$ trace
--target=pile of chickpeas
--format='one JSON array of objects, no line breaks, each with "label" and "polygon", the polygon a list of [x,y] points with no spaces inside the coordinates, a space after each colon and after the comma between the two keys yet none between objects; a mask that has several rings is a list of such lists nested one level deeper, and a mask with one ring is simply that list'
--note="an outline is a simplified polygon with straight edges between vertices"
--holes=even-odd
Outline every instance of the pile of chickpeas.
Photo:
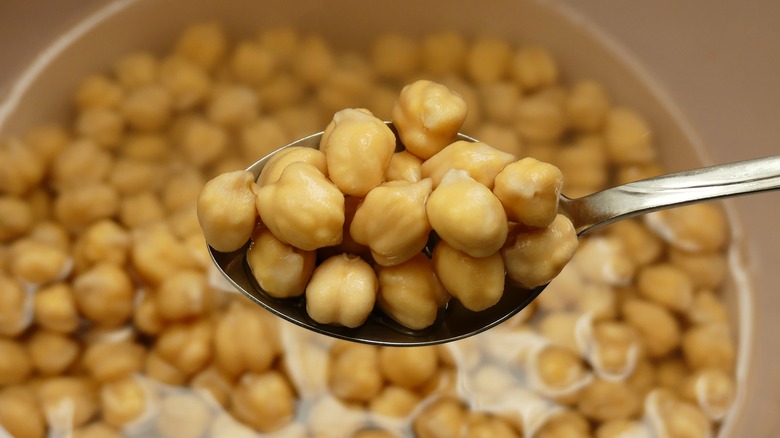
[{"label": "pile of chickpeas", "polygon": [[0,154],[0,426],[13,437],[68,434],[75,437],[148,436],[181,437],[227,436],[374,437],[616,437],[630,433],[674,437],[705,437],[715,432],[735,399],[736,345],[720,291],[727,276],[728,221],[716,204],[700,204],[613,224],[583,239],[575,257],[531,306],[509,322],[476,337],[441,346],[398,349],[333,341],[280,321],[224,286],[211,263],[196,211],[197,198],[209,178],[243,168],[284,144],[319,131],[343,108],[368,108],[378,119],[389,120],[402,86],[424,78],[444,85],[461,95],[469,109],[460,131],[519,158],[529,157],[558,166],[563,176],[563,193],[574,197],[662,172],[650,126],[637,112],[611,102],[607,84],[562,77],[552,55],[540,47],[511,44],[499,38],[442,31],[415,38],[390,33],[376,38],[366,53],[336,50],[322,37],[285,28],[264,29],[254,36],[231,40],[220,25],[206,22],[185,29],[166,54],[138,51],[119,55],[115,63],[85,79],[74,92],[72,118],[61,124],[43,124],[20,137],[2,140]]}]

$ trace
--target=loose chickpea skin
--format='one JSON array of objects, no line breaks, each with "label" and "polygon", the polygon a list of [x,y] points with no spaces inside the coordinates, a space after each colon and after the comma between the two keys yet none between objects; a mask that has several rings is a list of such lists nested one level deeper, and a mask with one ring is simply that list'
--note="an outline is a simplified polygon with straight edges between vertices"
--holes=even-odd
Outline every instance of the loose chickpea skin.
[{"label": "loose chickpea skin", "polygon": [[676,397],[671,391],[663,389],[656,389],[648,396],[645,403],[651,423],[658,434],[672,438],[693,437],[706,437],[711,436],[711,426],[705,415],[695,406]]},{"label": "loose chickpea skin", "polygon": [[231,395],[231,409],[234,415],[241,421],[261,432],[269,432],[280,428],[291,421],[295,412],[295,394],[287,381],[279,372],[270,371],[264,374],[253,374],[249,373],[242,376],[236,388]]},{"label": "loose chickpea skin", "polygon": [[475,311],[484,310],[496,304],[503,295],[505,280],[505,268],[503,259],[499,251],[484,257],[474,257],[453,247],[444,240],[440,240],[434,249],[432,258],[434,271],[447,292],[456,298],[468,309]]},{"label": "loose chickpea skin", "polygon": [[651,213],[645,217],[646,223],[670,245],[684,251],[698,253],[706,253],[720,250],[725,246],[729,238],[729,231],[726,217],[718,205],[702,203]]},{"label": "loose chickpea skin", "polygon": [[334,256],[326,260],[315,269],[305,293],[307,313],[316,321],[325,324],[336,324],[353,328],[362,324],[368,317],[374,306],[378,290],[378,279],[370,265],[358,257],[344,254],[338,256]]},{"label": "loose chickpea skin", "polygon": [[681,388],[680,393],[683,398],[693,403],[697,404],[708,417],[713,420],[720,420],[726,415],[736,398],[736,384],[733,377],[724,370],[711,368],[709,369],[703,369],[698,371],[681,382]]},{"label": "loose chickpea skin", "polygon": [[466,101],[458,94],[441,84],[425,80],[419,80],[404,87],[401,92],[393,109],[391,118],[397,130],[401,141],[409,152],[424,160],[428,159],[454,141],[459,130],[463,124],[466,117]]},{"label": "loose chickpea skin", "polygon": [[157,431],[162,438],[196,438],[204,436],[211,423],[212,413],[207,403],[196,394],[178,393],[165,397],[159,404],[158,412],[155,423]]},{"label": "loose chickpea skin", "polygon": [[435,322],[439,309],[449,300],[449,295],[436,276],[430,260],[423,253],[419,253],[407,261],[395,266],[380,268],[378,272],[379,289],[378,302],[382,311],[401,324],[412,329],[422,329],[431,325]]},{"label": "loose chickpea skin", "polygon": [[358,243],[369,247],[374,260],[381,266],[393,266],[404,262],[421,252],[427,243],[431,228],[426,211],[426,202],[432,190],[432,181],[427,178],[415,183],[410,183],[399,181],[385,183],[372,189],[358,206],[349,229],[350,236]]},{"label": "loose chickpea skin", "polygon": [[511,154],[500,151],[482,142],[456,141],[446,147],[424,162],[421,167],[422,178],[432,178],[434,187],[438,187],[445,174],[452,169],[466,170],[472,178],[489,188],[493,188],[495,178],[506,166],[515,161],[516,157]]}]

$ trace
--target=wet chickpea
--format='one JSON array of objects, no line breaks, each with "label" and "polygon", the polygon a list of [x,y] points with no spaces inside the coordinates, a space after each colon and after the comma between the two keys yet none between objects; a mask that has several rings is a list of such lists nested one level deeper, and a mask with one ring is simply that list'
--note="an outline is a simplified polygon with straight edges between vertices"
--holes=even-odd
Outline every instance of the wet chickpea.
[{"label": "wet chickpea", "polygon": [[73,364],[74,364],[80,353],[80,347],[78,342],[61,333],[39,330],[31,336],[27,342],[27,347],[32,364],[38,373],[48,376],[53,375],[62,374]]},{"label": "wet chickpea", "polygon": [[426,202],[432,190],[432,181],[427,178],[415,183],[409,183],[400,181],[385,183],[372,189],[357,207],[349,229],[350,236],[358,243],[369,247],[374,261],[383,266],[393,266],[405,262],[421,252],[427,243],[431,229],[426,210]]},{"label": "wet chickpea", "polygon": [[382,311],[404,326],[414,329],[422,329],[431,325],[435,322],[439,310],[449,299],[449,295],[437,278],[430,260],[423,253],[419,253],[407,261],[395,266],[380,268],[378,272],[379,289],[378,302]]},{"label": "wet chickpea", "polygon": [[338,256],[334,256],[326,260],[315,269],[305,292],[307,313],[317,322],[325,324],[336,324],[353,328],[362,324],[368,317],[374,306],[379,286],[377,277],[370,265],[358,257],[343,254]]},{"label": "wet chickpea", "polygon": [[474,257],[449,245],[446,241],[442,240],[435,246],[432,259],[434,271],[447,292],[457,299],[468,309],[474,311],[484,310],[496,304],[503,295],[505,283],[505,267],[503,259],[500,253],[496,252],[485,257]]},{"label": "wet chickpea", "polygon": [[466,116],[466,103],[461,96],[441,84],[423,80],[419,80],[403,88],[393,109],[391,119],[398,131],[399,136],[406,149],[414,155],[424,160],[428,159],[454,141],[459,130],[463,124]]},{"label": "wet chickpea", "polygon": [[134,287],[130,278],[126,271],[115,265],[107,263],[101,263],[82,273],[73,280],[73,295],[80,313],[94,322],[106,326],[118,326],[128,321],[133,312]]},{"label": "wet chickpea", "polygon": [[103,420],[109,425],[116,427],[122,427],[140,417],[149,407],[150,402],[147,390],[141,380],[136,377],[129,377],[105,384],[101,388],[99,394],[100,407]]},{"label": "wet chickpea", "polygon": [[540,162],[532,158],[527,157],[506,166],[496,177],[493,192],[501,202],[505,209],[509,220],[533,227],[546,227],[551,224],[557,215],[559,197],[563,183],[563,177],[560,170],[552,164]]},{"label": "wet chickpea", "polygon": [[409,152],[405,150],[393,154],[389,165],[387,169],[386,180],[389,181],[406,181],[414,183],[419,181],[423,178],[421,168],[423,161]]},{"label": "wet chickpea", "polygon": [[315,251],[304,251],[287,244],[279,240],[268,229],[261,229],[253,234],[252,243],[247,251],[247,261],[254,277],[262,289],[271,296],[279,298],[288,298],[302,295],[304,292],[315,266]]},{"label": "wet chickpea", "polygon": [[219,175],[205,184],[198,198],[197,204],[198,218],[209,245],[218,251],[227,252],[233,251],[244,245],[249,239],[254,228],[257,217],[257,212],[255,208],[254,184],[254,176],[248,171],[236,171]]},{"label": "wet chickpea", "polygon": [[242,376],[236,388],[231,395],[232,412],[239,420],[262,432],[270,432],[283,426],[291,421],[295,412],[295,394],[286,379],[279,373],[274,370],[263,374],[255,374],[249,373]]},{"label": "wet chickpea", "polygon": [[446,173],[452,169],[466,170],[472,178],[489,188],[493,189],[495,177],[508,165],[517,159],[512,155],[501,151],[481,142],[473,142],[460,140],[450,144],[423,163],[421,167],[422,178],[432,178],[433,186],[437,187]]},{"label": "wet chickpea", "polygon": [[333,351],[329,369],[328,386],[331,392],[342,400],[353,402],[366,402],[375,398],[380,392],[385,384],[380,369],[380,362],[379,349],[373,346],[363,345],[349,345],[341,349]]},{"label": "wet chickpea", "polygon": [[380,369],[387,380],[394,384],[402,387],[411,389],[419,387],[433,377],[438,368],[438,357],[435,348],[428,346],[408,348],[402,348],[384,347],[380,349],[379,360]]},{"label": "wet chickpea", "polygon": [[328,174],[326,157],[322,151],[310,148],[294,146],[286,149],[275,154],[271,157],[263,168],[258,179],[258,184],[261,186],[276,183],[284,170],[289,164],[296,162],[302,162],[314,165],[323,175],[327,176]]},{"label": "wet chickpea", "polygon": [[96,415],[99,408],[95,384],[87,378],[79,377],[50,377],[40,382],[37,386],[37,395],[43,410],[46,416],[64,418],[75,428],[85,424]]},{"label": "wet chickpea", "polygon": [[31,388],[24,386],[5,386],[0,391],[0,428],[14,437],[35,438],[42,438],[46,436],[46,422],[34,392]]},{"label": "wet chickpea", "polygon": [[452,169],[445,174],[440,183],[427,199],[426,210],[431,226],[438,235],[451,246],[474,257],[485,257],[494,253],[503,246],[507,238],[508,224],[506,214],[500,202],[490,190],[470,177],[467,171]]}]

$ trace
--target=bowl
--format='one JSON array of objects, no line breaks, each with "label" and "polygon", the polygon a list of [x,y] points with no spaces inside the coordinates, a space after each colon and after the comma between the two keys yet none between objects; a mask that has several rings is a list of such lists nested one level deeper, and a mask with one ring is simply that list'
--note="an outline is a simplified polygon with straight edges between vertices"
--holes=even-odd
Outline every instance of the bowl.
[{"label": "bowl", "polygon": [[[477,2],[412,2],[375,3],[351,0],[327,4],[313,0],[269,4],[244,0],[230,0],[218,3],[199,0],[183,3],[171,0],[125,0],[104,4],[98,1],[84,2],[66,12],[57,2],[37,1],[1,6],[7,10],[0,18],[17,43],[0,49],[5,58],[14,60],[0,76],[4,99],[0,105],[0,137],[20,135],[41,121],[66,119],[70,95],[84,77],[109,65],[120,54],[139,47],[163,52],[181,29],[192,22],[219,21],[235,36],[247,35],[263,27],[287,23],[322,34],[337,47],[365,49],[370,37],[390,30],[416,36],[433,29],[456,29],[470,35],[493,34],[511,41],[536,42],[553,52],[568,78],[593,78],[608,86],[613,99],[638,110],[654,128],[663,163],[670,172],[707,164],[775,154],[778,129],[771,121],[778,115],[776,92],[768,72],[778,71],[778,59],[759,57],[780,35],[763,20],[757,9],[735,11],[725,6],[715,7],[693,27],[686,25],[698,10],[686,4],[679,16],[671,9],[642,5],[606,7],[596,3],[496,0],[487,7]],[[780,277],[770,264],[780,256],[780,237],[772,232],[778,194],[765,194],[750,198],[725,202],[732,224],[733,244],[728,253],[733,272],[726,296],[736,320],[739,354],[736,374],[740,390],[735,406],[721,427],[720,436],[765,436],[777,426],[767,413],[780,402],[780,380],[770,367],[780,352],[780,345],[770,337],[777,324],[771,312],[780,308],[780,299],[772,292]],[[729,44],[717,45],[719,26],[733,17],[745,35],[734,35]],[[777,8],[768,4],[762,7],[776,12]],[[669,24],[663,33],[656,30]]]}]

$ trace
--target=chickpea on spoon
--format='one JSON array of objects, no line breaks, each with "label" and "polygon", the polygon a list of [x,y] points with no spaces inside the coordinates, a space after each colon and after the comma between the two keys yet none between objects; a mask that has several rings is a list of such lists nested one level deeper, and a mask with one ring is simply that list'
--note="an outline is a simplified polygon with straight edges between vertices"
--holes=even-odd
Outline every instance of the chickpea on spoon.
[{"label": "chickpea on spoon", "polygon": [[313,331],[348,340],[383,345],[407,346],[443,343],[474,335],[497,325],[524,309],[566,265],[576,251],[579,235],[615,221],[658,210],[701,201],[780,188],[780,157],[772,157],[672,174],[619,186],[574,200],[560,194],[563,176],[555,166],[529,158],[520,159],[459,133],[467,108],[462,98],[440,84],[422,80],[404,87],[392,113],[392,123],[381,121],[365,110],[350,109],[339,111],[324,132],[306,137],[263,157],[246,170],[219,175],[205,186],[198,202],[198,215],[215,265],[238,290],[279,316]]}]

